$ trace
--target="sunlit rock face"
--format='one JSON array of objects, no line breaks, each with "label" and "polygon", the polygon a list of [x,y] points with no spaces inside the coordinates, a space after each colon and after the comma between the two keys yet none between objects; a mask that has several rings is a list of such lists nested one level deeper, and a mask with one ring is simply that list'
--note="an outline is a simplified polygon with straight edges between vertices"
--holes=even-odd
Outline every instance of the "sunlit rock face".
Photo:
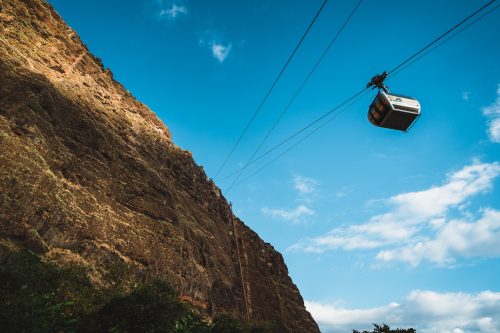
[{"label": "sunlit rock face", "polygon": [[317,325],[305,309],[301,295],[289,277],[282,256],[234,216],[229,205],[217,187],[194,162],[190,153],[176,146],[167,127],[143,104],[136,100],[88,50],[73,30],[69,28],[49,4],[41,0],[2,0],[0,7],[0,241],[8,241],[29,249],[46,259],[60,264],[73,263],[87,266],[92,279],[97,285],[105,283],[103,277],[113,267],[126,267],[138,281],[157,276],[168,278],[184,299],[207,316],[228,312],[243,319],[275,321],[277,332],[319,332]]}]

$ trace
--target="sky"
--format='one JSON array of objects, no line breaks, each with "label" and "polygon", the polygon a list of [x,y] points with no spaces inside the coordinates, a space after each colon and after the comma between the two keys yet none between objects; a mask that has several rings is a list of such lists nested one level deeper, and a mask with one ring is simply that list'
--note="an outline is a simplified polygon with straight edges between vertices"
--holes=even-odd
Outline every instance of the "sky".
[{"label": "sky", "polygon": [[[422,115],[414,127],[406,133],[375,127],[367,121],[367,109],[376,92],[370,91],[344,112],[259,173],[227,191],[235,177],[224,178],[244,166],[356,4],[354,0],[329,1],[218,178],[217,172],[322,3],[322,0],[256,0],[252,1],[150,0],[69,1],[48,0],[73,29],[134,96],[149,106],[168,126],[177,145],[192,152],[195,160],[225,193],[237,216],[284,255],[291,277],[300,290],[307,308],[325,333],[371,328],[371,322],[384,322],[393,327],[414,327],[420,333],[500,332],[500,9],[496,10],[387,81],[392,92],[409,95],[421,101]],[[477,0],[464,1],[446,0],[426,1],[364,0],[357,11],[261,149],[263,153],[365,87],[372,76],[396,66],[486,2]],[[246,168],[241,181],[287,149],[287,144]]]}]

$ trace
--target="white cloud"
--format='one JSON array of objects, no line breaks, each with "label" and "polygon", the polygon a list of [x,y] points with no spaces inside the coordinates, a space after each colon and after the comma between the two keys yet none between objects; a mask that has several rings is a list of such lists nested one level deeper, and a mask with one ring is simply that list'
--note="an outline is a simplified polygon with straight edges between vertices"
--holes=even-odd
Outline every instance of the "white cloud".
[{"label": "white cloud", "polygon": [[489,131],[488,129],[489,136],[491,141],[498,143],[500,143],[500,117],[499,117],[489,121]]},{"label": "white cloud", "polygon": [[172,19],[176,18],[180,15],[187,15],[188,11],[186,6],[176,4],[172,4],[169,8],[165,9],[163,9],[159,12],[160,17],[166,16]]},{"label": "white cloud", "polygon": [[485,115],[500,115],[500,85],[499,83],[497,90],[497,96],[496,100],[492,104],[488,106],[483,108],[482,110]]},{"label": "white cloud", "polygon": [[500,143],[500,83],[497,89],[497,97],[495,101],[490,105],[486,107],[482,108],[483,114],[489,118],[488,123],[488,133],[489,137],[492,142]]},{"label": "white cloud", "polygon": [[213,56],[221,63],[227,58],[232,48],[232,44],[224,45],[222,44],[217,42],[213,42],[210,44],[210,48]]},{"label": "white cloud", "polygon": [[294,184],[294,187],[298,192],[300,195],[310,194],[316,191],[316,187],[319,183],[317,181],[311,178],[300,176],[294,176],[293,180]]},{"label": "white cloud", "polygon": [[352,186],[347,186],[342,188],[335,193],[335,196],[338,198],[342,198],[346,196],[354,191],[354,187]]},{"label": "white cloud", "polygon": [[233,48],[232,43],[226,42],[222,42],[227,39],[224,37],[224,33],[220,31],[212,29],[207,29],[207,30],[200,32],[200,36],[198,40],[198,44],[202,47],[208,47],[213,57],[221,63],[225,61],[231,52]]},{"label": "white cloud", "polygon": [[304,217],[315,215],[315,211],[307,206],[313,201],[311,197],[316,191],[316,187],[318,183],[316,180],[310,178],[299,176],[293,176],[293,185],[299,196],[298,200],[300,203],[297,207],[290,209],[276,209],[267,207],[263,207],[260,211],[264,214],[271,217],[294,222],[301,222]]},{"label": "white cloud", "polygon": [[439,293],[432,291],[413,290],[401,303],[392,303],[383,306],[365,309],[350,309],[333,304],[326,304],[307,300],[305,304],[307,309],[318,323],[324,333],[337,332],[348,332],[354,330],[370,329],[373,323],[385,323],[394,328],[404,328],[413,327],[420,333],[450,333],[461,332],[496,333],[500,332],[500,292],[485,291],[476,294],[460,293]]},{"label": "white cloud", "polygon": [[455,257],[495,257],[500,256],[500,211],[490,209],[486,209],[479,221],[468,222],[460,220],[453,220],[442,225],[437,228],[437,235],[431,239],[425,239],[405,247],[382,251],[377,254],[377,259],[385,261],[399,261],[406,262],[414,266],[419,264],[423,259],[435,263],[442,264],[453,263]]},{"label": "white cloud", "polygon": [[470,97],[471,92],[469,91],[465,91],[463,92],[462,93],[462,99],[466,101],[467,101],[471,98]]},{"label": "white cloud", "polygon": [[364,309],[348,309],[332,304],[326,304],[310,301],[305,301],[306,308],[312,315],[316,321],[321,327],[323,332],[335,331],[344,332],[352,331],[353,329],[368,328],[374,323],[379,323],[383,320],[385,322],[391,322],[387,319],[395,309],[400,305],[396,303],[392,303],[388,305],[379,307]]},{"label": "white cloud", "polygon": [[[448,221],[447,214],[450,209],[462,207],[471,196],[491,190],[493,181],[500,173],[500,165],[496,163],[485,163],[475,162],[447,176],[447,180],[441,186],[435,186],[422,191],[402,193],[385,200],[384,204],[390,208],[388,212],[371,217],[367,223],[335,228],[325,235],[315,238],[305,240],[291,246],[288,250],[320,253],[325,251],[338,249],[349,250],[366,250],[380,248],[390,248],[379,252],[377,258],[384,261],[399,260],[406,257],[406,262],[417,264],[423,259],[443,263],[452,260],[455,254],[463,257],[472,256],[499,255],[500,253],[479,250],[479,246],[472,243],[475,239],[488,240],[494,243],[498,239],[496,246],[500,246],[500,238],[493,237],[498,234],[495,210],[485,210],[484,220],[468,223],[461,221]],[[459,251],[457,241],[452,238],[460,230],[470,243],[469,247],[465,247]],[[425,236],[429,231],[436,234],[432,243],[431,238]],[[441,252],[437,251],[437,246]]]},{"label": "white cloud", "polygon": [[303,217],[307,216],[311,216],[315,214],[314,210],[309,208],[304,205],[300,205],[295,208],[290,210],[280,209],[273,209],[266,207],[262,207],[261,212],[265,214],[272,217],[294,222],[299,222]]},{"label": "white cloud", "polygon": [[460,170],[447,176],[447,180],[443,185],[432,187],[426,190],[415,192],[410,192],[397,195],[390,198],[388,202],[395,207],[391,212],[372,218],[372,221],[385,222],[402,222],[417,223],[429,218],[443,215],[449,208],[454,207],[463,202],[470,197],[477,194],[491,189],[492,185],[492,180],[500,174],[500,165],[497,163],[475,163],[464,167]]}]

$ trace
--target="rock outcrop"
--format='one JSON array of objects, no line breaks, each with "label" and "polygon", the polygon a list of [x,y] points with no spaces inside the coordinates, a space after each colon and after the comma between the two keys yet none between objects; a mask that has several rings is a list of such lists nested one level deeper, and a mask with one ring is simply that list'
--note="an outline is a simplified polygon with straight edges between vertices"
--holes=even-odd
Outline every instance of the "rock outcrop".
[{"label": "rock outcrop", "polygon": [[305,309],[302,297],[290,278],[282,256],[237,218],[218,188],[194,162],[191,154],[175,145],[167,128],[147,107],[136,100],[88,50],[73,30],[69,28],[49,4],[42,0],[2,0],[0,4],[0,238],[27,248],[48,260],[62,263],[75,262],[89,267],[96,284],[103,283],[100,277],[114,265],[125,264],[138,279],[150,275],[166,276],[185,299],[209,317],[227,311],[243,319],[275,321],[278,332],[319,332],[317,325]]}]

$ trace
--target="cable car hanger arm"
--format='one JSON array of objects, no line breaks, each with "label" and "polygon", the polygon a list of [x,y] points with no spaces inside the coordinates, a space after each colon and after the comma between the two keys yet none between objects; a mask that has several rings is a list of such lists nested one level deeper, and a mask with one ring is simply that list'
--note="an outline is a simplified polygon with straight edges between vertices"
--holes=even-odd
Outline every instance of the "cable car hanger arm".
[{"label": "cable car hanger arm", "polygon": [[381,74],[380,74],[373,76],[371,80],[367,83],[366,88],[370,88],[371,87],[372,89],[376,88],[381,89],[385,92],[387,93],[389,92],[389,88],[388,87],[384,85],[384,81],[387,77],[389,72],[385,71]]}]

